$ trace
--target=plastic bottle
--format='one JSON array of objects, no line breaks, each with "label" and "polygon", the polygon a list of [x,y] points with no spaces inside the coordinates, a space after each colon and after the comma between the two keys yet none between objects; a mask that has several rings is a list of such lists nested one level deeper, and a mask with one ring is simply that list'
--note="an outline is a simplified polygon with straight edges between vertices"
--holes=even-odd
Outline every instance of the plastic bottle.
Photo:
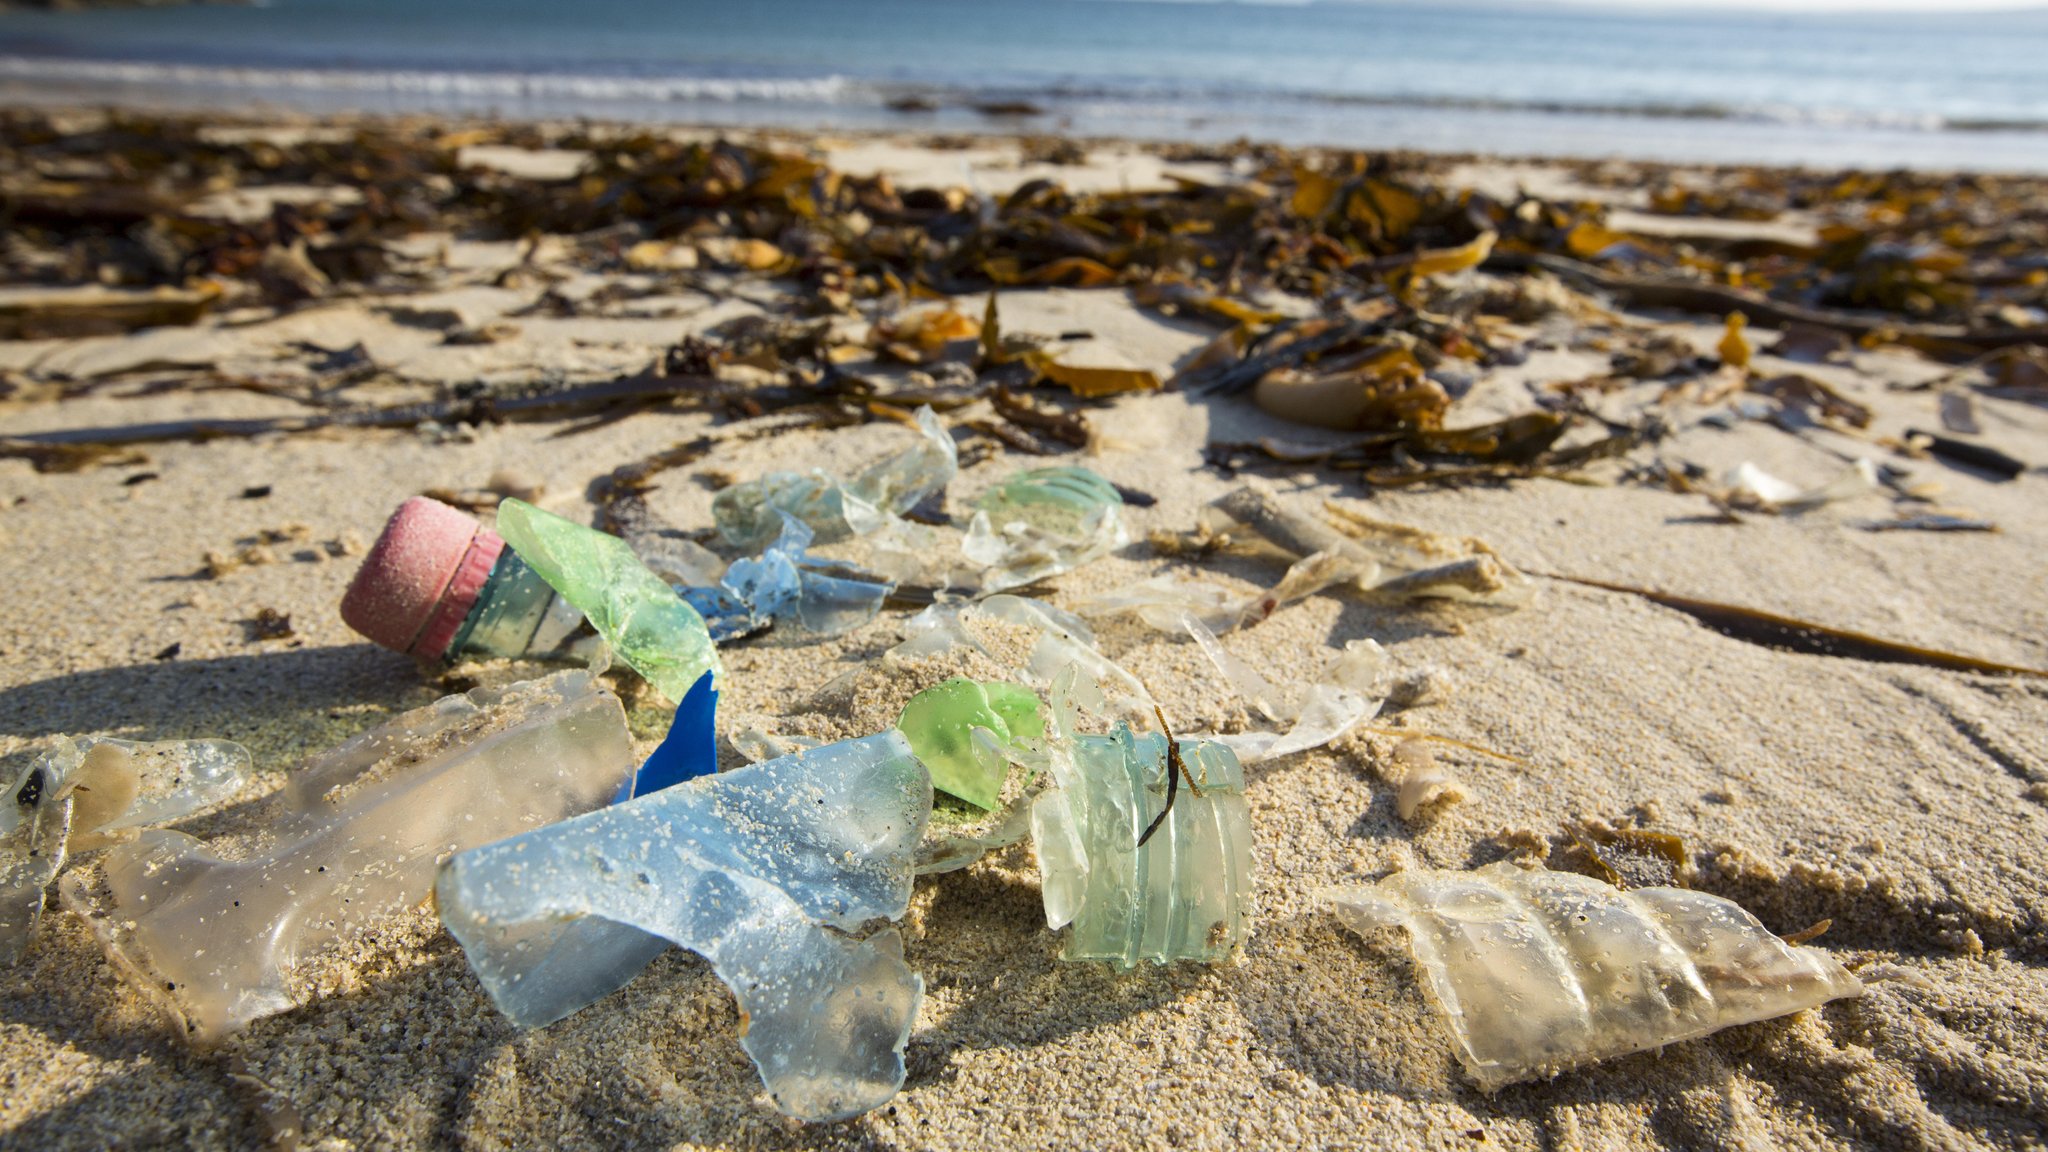
[{"label": "plastic bottle", "polygon": [[557,593],[500,536],[469,515],[429,497],[413,497],[396,509],[341,600],[341,616],[352,629],[380,645],[430,661],[450,661],[464,654],[507,657],[554,652],[564,648],[585,624],[584,616]]}]

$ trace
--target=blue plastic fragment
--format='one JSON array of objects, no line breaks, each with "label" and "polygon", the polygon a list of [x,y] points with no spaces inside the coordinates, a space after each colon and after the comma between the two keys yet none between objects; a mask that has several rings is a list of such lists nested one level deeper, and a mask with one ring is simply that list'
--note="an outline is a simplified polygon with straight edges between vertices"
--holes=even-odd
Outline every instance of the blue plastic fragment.
[{"label": "blue plastic fragment", "polygon": [[722,643],[756,634],[781,621],[787,625],[793,621],[809,632],[831,636],[861,626],[877,614],[894,585],[881,578],[861,579],[869,574],[851,566],[811,558],[807,551],[815,533],[803,520],[781,512],[783,528],[779,537],[758,556],[734,561],[717,587],[677,587],[678,594],[702,615],[714,642]]},{"label": "blue plastic fragment", "polygon": [[717,773],[717,749],[715,723],[717,695],[708,672],[694,683],[677,709],[668,734],[615,799],[615,803],[664,789],[685,781]]}]

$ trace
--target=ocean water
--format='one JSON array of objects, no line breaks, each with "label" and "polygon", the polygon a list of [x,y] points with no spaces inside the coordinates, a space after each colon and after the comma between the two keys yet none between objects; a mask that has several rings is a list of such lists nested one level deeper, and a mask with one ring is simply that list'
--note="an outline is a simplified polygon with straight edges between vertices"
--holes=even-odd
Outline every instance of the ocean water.
[{"label": "ocean water", "polygon": [[[1548,4],[1246,3],[1169,0],[272,0],[266,5],[0,14],[0,101],[89,100],[161,106],[573,115],[716,124],[963,131],[1053,131],[1184,140],[1264,139],[1351,147],[1839,165],[2048,171],[2048,12],[1863,16],[1636,13]],[[991,115],[985,105],[1028,104],[1031,114]]]}]

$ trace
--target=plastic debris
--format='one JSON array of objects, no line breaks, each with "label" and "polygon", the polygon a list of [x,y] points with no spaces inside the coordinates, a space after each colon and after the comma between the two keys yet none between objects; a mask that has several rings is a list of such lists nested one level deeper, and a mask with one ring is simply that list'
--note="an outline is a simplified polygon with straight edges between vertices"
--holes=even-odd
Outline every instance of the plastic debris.
[{"label": "plastic debris", "polygon": [[874,533],[933,493],[943,490],[958,471],[957,452],[953,439],[928,406],[919,407],[915,418],[923,439],[913,447],[871,465],[850,482],[842,483],[823,473],[775,472],[722,490],[713,500],[713,514],[720,532],[732,545],[752,551],[766,546],[783,532],[782,514],[792,516],[811,527],[819,544]]},{"label": "plastic debris", "polygon": [[922,995],[922,980],[903,963],[901,939],[893,928],[859,940],[842,934],[870,919],[901,917],[911,894],[913,857],[931,810],[931,781],[900,733],[891,732],[823,747],[699,780],[455,856],[444,865],[434,888],[444,921],[500,1010],[523,1027],[539,1027],[566,1016],[619,988],[672,942],[703,955],[740,1001],[743,1043],[780,1110],[809,1121],[847,1118],[886,1103],[904,1081],[904,1047]]},{"label": "plastic debris", "polygon": [[1825,484],[1805,490],[1766,472],[1747,460],[1730,472],[1724,482],[1730,490],[1728,499],[1737,506],[1766,511],[1804,511],[1876,491],[1879,485],[1877,466],[1869,458],[1861,458]]},{"label": "plastic debris", "polygon": [[1215,737],[1250,762],[1274,759],[1326,745],[1378,713],[1387,694],[1381,685],[1388,662],[1383,648],[1374,640],[1353,640],[1334,656],[1298,699],[1288,697],[1243,661],[1228,652],[1216,635],[1192,615],[1184,614],[1180,622],[1229,684],[1268,720],[1291,723],[1286,733],[1252,732]]},{"label": "plastic debris", "polygon": [[665,582],[646,567],[625,541],[539,509],[518,499],[507,499],[500,504],[497,527],[506,542],[552,587],[581,613],[625,662],[673,701],[680,702],[700,677],[710,672],[714,691],[723,672],[704,619]]},{"label": "plastic debris", "polygon": [[931,772],[934,787],[984,810],[993,809],[999,801],[1010,762],[1002,750],[1013,743],[1038,744],[1045,731],[1037,694],[1017,685],[953,678],[913,696],[901,712],[896,727],[904,734],[916,756]]},{"label": "plastic debris", "polygon": [[984,591],[1001,591],[1058,575],[1099,558],[1130,541],[1119,512],[1124,502],[1114,485],[1086,468],[1064,466],[1030,470],[1012,476],[982,496],[961,546],[967,557],[985,569],[979,581]]},{"label": "plastic debris", "polygon": [[7,794],[12,803],[0,802],[0,963],[17,961],[40,920],[47,889],[72,855],[135,839],[143,828],[172,821],[231,798],[249,778],[251,758],[245,747],[229,741],[174,741],[143,743],[101,737],[59,738],[54,746],[15,778]]},{"label": "plastic debris", "polygon": [[1473,872],[1421,870],[1398,873],[1371,886],[1327,890],[1341,920],[1362,934],[1383,925],[1407,928],[1416,958],[1467,1070],[1486,1091],[1596,1061],[1695,1038],[1739,1024],[1769,1019],[1863,992],[1861,983],[1826,952],[1786,944],[1733,901],[1669,886],[1623,891],[1573,872],[1526,871],[1501,861]]},{"label": "plastic debris", "polygon": [[782,534],[757,557],[735,561],[715,587],[681,587],[676,590],[706,621],[714,642],[753,635],[782,621],[795,620],[807,632],[822,636],[837,635],[862,626],[878,614],[894,585],[874,573],[833,561],[811,557],[807,550],[814,536],[810,527],[796,517],[782,514]]},{"label": "plastic debris", "polygon": [[[1161,964],[1177,960],[1218,961],[1248,937],[1252,888],[1252,843],[1242,768],[1229,748],[1209,741],[1178,740],[1178,758],[1168,757],[1166,735],[1136,732],[1120,722],[1110,735],[1076,734],[1062,697],[1072,673],[1055,692],[1050,764],[1053,785],[1034,802],[1031,817],[1048,925],[1055,930],[1071,924],[1074,931],[1061,957],[1068,960],[1107,960],[1127,970],[1143,958]],[[1169,759],[1183,763],[1190,779],[1167,811]],[[1163,810],[1167,816],[1142,848],[1139,842]]]},{"label": "plastic debris", "polygon": [[1391,759],[1403,769],[1396,797],[1396,811],[1403,821],[1414,821],[1429,808],[1458,802],[1465,798],[1463,787],[1456,777],[1438,762],[1424,740],[1410,738],[1395,746]]},{"label": "plastic debris", "polygon": [[579,669],[512,686],[445,698],[348,741],[295,774],[283,793],[283,813],[265,832],[223,851],[178,832],[152,829],[104,857],[102,886],[66,878],[64,904],[88,918],[114,962],[199,1045],[217,1042],[257,1018],[291,1008],[303,998],[291,978],[312,956],[427,898],[440,856],[606,804],[631,780],[635,761],[621,703]]}]

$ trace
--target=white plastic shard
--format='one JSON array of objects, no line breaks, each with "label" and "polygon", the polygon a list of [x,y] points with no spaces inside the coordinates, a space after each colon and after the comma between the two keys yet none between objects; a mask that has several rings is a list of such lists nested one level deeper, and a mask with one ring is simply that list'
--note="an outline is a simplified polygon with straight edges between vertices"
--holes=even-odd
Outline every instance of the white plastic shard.
[{"label": "white plastic shard", "polygon": [[1810,489],[1804,489],[1764,471],[1753,463],[1746,460],[1729,472],[1724,481],[1733,495],[1750,498],[1770,509],[1797,511],[1809,510],[1876,491],[1880,485],[1877,465],[1866,457],[1858,459],[1827,482]]},{"label": "white plastic shard", "polygon": [[931,779],[894,729],[687,782],[591,814],[457,855],[444,864],[434,890],[443,919],[498,1008],[522,1026],[537,1027],[565,1017],[621,987],[672,942],[703,955],[737,997],[743,1022],[742,1041],[779,1109],[804,1120],[852,1117],[887,1102],[904,1081],[904,1048],[922,996],[922,980],[906,966],[894,928],[859,940],[841,933],[872,919],[901,917],[910,898],[915,854],[932,807]]},{"label": "white plastic shard", "polygon": [[1624,892],[1592,878],[1498,863],[1472,872],[1423,870],[1398,873],[1374,885],[1326,890],[1340,919],[1360,932],[1393,925],[1407,929],[1416,958],[1468,1072],[1487,1091],[1615,1056],[1650,1049],[1861,994],[1863,985],[1824,951],[1786,944],[1737,904],[1709,894],[1661,886]]},{"label": "white plastic shard", "polygon": [[1080,617],[1038,600],[1002,593],[974,603],[935,603],[905,623],[906,639],[885,654],[891,660],[917,659],[963,646],[1003,663],[976,638],[968,625],[979,617],[1025,627],[1039,633],[1024,666],[1007,671],[1010,678],[1044,690],[1069,666],[1083,673],[1074,689],[1079,703],[1098,714],[1150,718],[1155,703],[1141,681],[1097,651],[1093,632]]},{"label": "white plastic shard", "polygon": [[174,1018],[194,1044],[216,1042],[257,1018],[293,1007],[301,994],[291,979],[306,960],[427,898],[440,856],[601,806],[629,781],[637,765],[620,700],[579,669],[512,686],[444,698],[342,744],[297,774],[281,795],[283,813],[270,827],[225,849],[173,831],[152,830],[106,854],[101,886],[66,878],[65,905],[89,919],[117,966]]},{"label": "white plastic shard", "polygon": [[1350,640],[1297,699],[1288,697],[1243,660],[1230,653],[1217,636],[1192,614],[1183,613],[1180,622],[1229,685],[1268,719],[1291,723],[1286,733],[1252,732],[1218,736],[1211,739],[1230,748],[1244,761],[1253,763],[1322,747],[1378,713],[1387,695],[1381,685],[1388,662],[1383,648],[1373,640]]},{"label": "white plastic shard", "polygon": [[0,807],[0,963],[17,960],[39,920],[47,887],[72,855],[135,839],[141,828],[174,820],[231,798],[249,778],[251,758],[244,746],[228,741],[172,741],[143,743],[100,737],[58,738],[55,747],[24,770],[14,781]]}]

